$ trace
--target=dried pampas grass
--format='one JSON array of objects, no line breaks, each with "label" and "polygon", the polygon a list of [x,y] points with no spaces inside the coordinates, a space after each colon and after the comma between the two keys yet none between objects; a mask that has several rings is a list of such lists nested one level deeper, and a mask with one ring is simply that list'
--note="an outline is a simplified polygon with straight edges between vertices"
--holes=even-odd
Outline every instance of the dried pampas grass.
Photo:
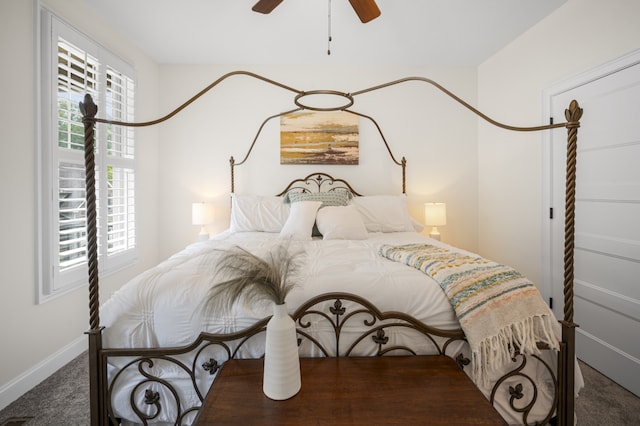
[{"label": "dried pampas grass", "polygon": [[253,304],[267,300],[272,301],[276,304],[284,304],[287,295],[295,285],[291,278],[300,270],[301,252],[290,253],[288,243],[283,243],[274,247],[264,259],[238,246],[225,251],[218,263],[216,278],[223,277],[223,281],[215,284],[208,292],[203,302],[205,311],[209,313],[225,311],[230,312],[236,302],[241,300],[247,304]]}]

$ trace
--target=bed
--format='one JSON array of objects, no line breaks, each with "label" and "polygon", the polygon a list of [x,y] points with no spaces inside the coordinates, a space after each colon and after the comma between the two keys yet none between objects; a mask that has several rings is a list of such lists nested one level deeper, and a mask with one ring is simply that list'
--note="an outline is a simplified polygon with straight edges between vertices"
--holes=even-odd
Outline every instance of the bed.
[{"label": "bed", "polygon": [[[295,92],[296,110],[328,110],[303,103],[308,94],[328,94],[346,99],[346,104],[337,108],[374,121],[392,161],[401,167],[402,187],[396,195],[360,194],[351,183],[320,171],[290,182],[281,193],[273,195],[243,193],[235,189],[236,167],[243,164],[250,154],[264,123],[242,162],[231,159],[231,228],[207,241],[199,241],[128,282],[101,307],[98,300],[95,197],[87,195],[90,313],[89,348],[91,379],[92,424],[191,424],[220,367],[228,358],[258,358],[264,356],[264,331],[271,312],[269,304],[234,305],[232,312],[207,316],[202,302],[217,278],[217,261],[224,252],[237,246],[263,257],[285,242],[302,255],[304,267],[287,299],[288,310],[296,322],[300,356],[369,356],[428,354],[452,356],[509,424],[543,424],[553,420],[560,424],[573,424],[574,390],[583,384],[575,363],[572,287],[573,277],[573,199],[575,192],[575,148],[581,110],[574,100],[566,112],[568,122],[522,129],[495,122],[432,80],[416,77],[398,80],[350,94],[331,91],[302,92],[256,74],[239,71],[224,75],[165,118],[145,123],[122,123],[96,118],[97,109],[88,95],[81,105],[85,124],[85,151],[88,194],[93,194],[93,134],[96,123],[141,126],[152,125],[170,118],[220,82],[236,75],[247,75]],[[419,252],[420,265],[406,261],[417,257],[406,248],[428,250],[430,260],[444,255],[486,264],[489,260],[423,236],[406,209],[406,160],[397,161],[375,120],[351,110],[355,96],[408,81],[430,83],[490,123],[514,131],[537,131],[560,127],[568,128],[565,278],[565,319],[534,326],[535,333],[509,341],[491,368],[480,368],[477,340],[474,321],[464,321],[443,284],[452,277],[435,274],[432,261],[424,269],[424,251]],[[526,305],[542,302],[534,285],[527,283],[529,293]],[[550,314],[543,302],[545,313],[531,312],[533,318]]]}]

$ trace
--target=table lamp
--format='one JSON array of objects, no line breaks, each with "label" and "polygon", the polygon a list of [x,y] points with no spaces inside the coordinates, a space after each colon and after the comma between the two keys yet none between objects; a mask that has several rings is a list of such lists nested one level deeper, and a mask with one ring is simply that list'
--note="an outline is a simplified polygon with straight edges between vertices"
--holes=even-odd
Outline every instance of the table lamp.
[{"label": "table lamp", "polygon": [[424,206],[425,224],[433,227],[429,235],[430,237],[439,241],[440,239],[440,233],[437,227],[446,225],[446,203],[432,203],[425,203]]},{"label": "table lamp", "polygon": [[192,224],[201,226],[200,232],[197,238],[201,241],[209,239],[209,235],[206,229],[206,225],[213,223],[214,219],[214,212],[213,205],[209,203],[202,202],[192,203]]}]

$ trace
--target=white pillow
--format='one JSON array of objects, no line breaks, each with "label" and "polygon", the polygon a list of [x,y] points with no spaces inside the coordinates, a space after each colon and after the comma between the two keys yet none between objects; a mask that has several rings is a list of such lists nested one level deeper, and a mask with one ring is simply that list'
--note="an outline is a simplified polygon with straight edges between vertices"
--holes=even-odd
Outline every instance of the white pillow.
[{"label": "white pillow", "polygon": [[245,195],[231,194],[231,211],[230,230],[234,232],[252,232],[252,231],[277,233],[281,231],[289,215],[290,205],[283,202],[284,197],[270,196]]},{"label": "white pillow", "polygon": [[407,204],[405,195],[378,195],[374,196],[367,196],[353,197],[352,204],[356,206],[368,232],[415,232],[411,217],[408,212]]},{"label": "white pillow", "polygon": [[312,229],[316,218],[316,214],[322,203],[321,201],[301,201],[292,204],[290,210],[289,215],[279,235],[280,238],[286,238],[303,241],[312,239]]},{"label": "white pillow", "polygon": [[318,211],[316,217],[316,222],[318,229],[322,235],[324,240],[358,240],[367,239],[368,235],[366,228],[355,205],[347,206],[325,206]]}]

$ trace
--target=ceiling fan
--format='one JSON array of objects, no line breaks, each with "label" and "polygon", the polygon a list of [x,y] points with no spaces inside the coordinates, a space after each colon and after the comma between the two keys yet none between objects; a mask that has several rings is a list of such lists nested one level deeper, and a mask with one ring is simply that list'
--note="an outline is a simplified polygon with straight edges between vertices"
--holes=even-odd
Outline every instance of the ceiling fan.
[{"label": "ceiling fan", "polygon": [[[378,17],[381,13],[374,0],[349,0],[352,6],[362,23],[366,23]],[[283,0],[259,0],[252,8],[253,11],[265,14],[268,14],[278,6]]]}]

